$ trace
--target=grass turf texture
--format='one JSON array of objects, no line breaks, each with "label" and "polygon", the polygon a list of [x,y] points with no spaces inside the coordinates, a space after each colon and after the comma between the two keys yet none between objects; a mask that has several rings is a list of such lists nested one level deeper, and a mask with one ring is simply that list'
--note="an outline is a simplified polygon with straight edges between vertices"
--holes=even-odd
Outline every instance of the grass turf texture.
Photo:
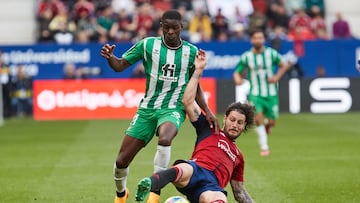
[{"label": "grass turf texture", "polygon": [[[0,128],[0,202],[22,203],[27,202],[59,202],[70,203],[89,202],[104,203],[113,202],[114,190],[112,167],[125,130],[130,121],[124,120],[66,121],[46,121],[37,122],[30,119],[14,119],[6,121],[4,126]],[[237,142],[246,159],[245,174],[245,182],[247,189],[256,202],[263,203],[281,202],[285,203],[360,202],[360,130],[359,125],[360,113],[349,113],[345,114],[301,114],[295,115],[281,114],[278,124],[273,130],[269,138],[271,153],[270,157],[260,157],[256,135],[253,130],[239,138]],[[128,202],[134,202],[135,188],[139,179],[152,174],[152,165],[157,139],[155,138],[145,149],[140,152],[131,165],[128,186],[130,190],[130,197]],[[186,120],[179,134],[176,138],[172,150],[172,161],[178,158],[186,159],[190,157],[194,142],[194,130]],[[162,201],[171,196],[179,194],[170,183],[162,192]],[[229,202],[235,202],[229,186]],[[221,116],[218,121],[223,121]]]}]

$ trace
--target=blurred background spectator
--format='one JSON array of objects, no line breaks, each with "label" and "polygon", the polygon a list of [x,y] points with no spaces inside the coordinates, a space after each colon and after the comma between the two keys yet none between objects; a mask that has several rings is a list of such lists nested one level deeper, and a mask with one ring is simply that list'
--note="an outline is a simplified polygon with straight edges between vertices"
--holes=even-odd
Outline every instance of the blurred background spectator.
[{"label": "blurred background spectator", "polygon": [[25,73],[23,68],[20,64],[17,69],[17,73],[15,77],[12,80],[12,108],[15,115],[21,117],[27,116],[31,116],[32,114],[32,79],[29,75]]},{"label": "blurred background spectator", "polygon": [[2,52],[0,49],[0,82],[2,90],[3,106],[2,105],[3,110],[4,111],[2,111],[5,118],[7,118],[11,116],[12,115],[11,106],[11,96],[12,92],[11,79],[8,65],[3,63],[2,56]]},{"label": "blurred background spectator", "polygon": [[349,38],[351,37],[351,33],[349,25],[347,21],[343,19],[342,14],[339,12],[337,12],[336,15],[336,20],[333,24],[333,37],[336,38],[341,39],[346,38],[344,39]]},{"label": "blurred background spectator", "polygon": [[[341,13],[336,14],[337,21],[333,22],[332,30],[328,29],[326,25],[332,25],[325,17],[326,9],[325,0],[240,0],[228,1],[206,0],[101,0],[38,0],[37,13],[38,25],[37,38],[39,42],[56,42],[65,44],[77,42],[81,43],[96,42],[104,43],[108,41],[121,42],[134,42],[149,36],[157,36],[161,35],[159,23],[163,11],[171,8],[176,9],[183,15],[184,29],[183,38],[194,43],[214,40],[218,41],[239,40],[248,40],[248,34],[254,29],[262,29],[269,37],[280,26],[286,35],[286,40],[313,40],[317,39],[324,40],[335,38],[351,38],[350,26],[342,17]],[[333,32],[331,36],[329,32]]]}]

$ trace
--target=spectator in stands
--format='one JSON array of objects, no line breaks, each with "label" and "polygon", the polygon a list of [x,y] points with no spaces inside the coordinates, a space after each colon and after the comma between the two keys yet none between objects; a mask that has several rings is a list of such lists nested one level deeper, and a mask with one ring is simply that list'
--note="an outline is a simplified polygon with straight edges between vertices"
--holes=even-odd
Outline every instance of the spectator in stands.
[{"label": "spectator in stands", "polygon": [[326,23],[324,18],[321,13],[320,7],[316,6],[313,6],[311,10],[311,17],[312,15],[311,22],[311,29],[313,33],[317,39],[329,39],[329,37],[327,34]]},{"label": "spectator in stands", "polygon": [[351,33],[349,25],[347,21],[343,19],[342,14],[339,12],[337,12],[336,15],[336,20],[333,24],[333,37],[336,38],[343,39],[347,38],[351,38]]},{"label": "spectator in stands", "polygon": [[262,13],[265,14],[267,13],[268,5],[268,1],[266,0],[251,0],[254,10],[258,10]]},{"label": "spectator in stands", "polygon": [[98,34],[96,30],[97,22],[96,24],[96,19],[94,16],[90,15],[90,11],[87,9],[80,9],[76,21],[77,26],[76,33],[77,42],[83,42],[83,43],[91,41],[97,41]]},{"label": "spectator in stands", "polygon": [[61,31],[64,29],[64,25],[65,25],[65,29],[71,32],[75,32],[76,28],[76,24],[70,18],[69,13],[66,7],[62,7],[59,11],[57,15],[54,16],[49,25],[49,28],[52,32],[56,32]]},{"label": "spectator in stands", "polygon": [[[153,9],[152,5],[148,3],[144,3],[139,7],[138,12],[134,17],[134,21],[136,25],[136,33],[145,32],[145,36],[147,36],[152,31],[153,23],[154,20],[152,14],[154,10]],[[139,36],[136,37],[139,38]]]},{"label": "spectator in stands", "polygon": [[325,77],[326,75],[326,71],[324,66],[322,65],[318,65],[316,68],[316,77]]},{"label": "spectator in stands", "polygon": [[230,40],[249,40],[249,36],[244,27],[243,24],[238,23],[234,25],[233,26],[230,38]]},{"label": "spectator in stands", "polygon": [[152,32],[148,33],[148,36],[160,36],[162,35],[162,31],[160,26],[161,18],[164,12],[164,10],[160,8],[153,8],[155,9],[154,11],[153,18],[153,22],[152,26],[151,31]]},{"label": "spectator in stands", "polygon": [[305,31],[303,32],[311,32],[311,18],[306,14],[304,9],[302,7],[295,12],[297,13],[292,16],[291,16],[289,24],[289,30],[290,32],[294,32],[298,27],[303,27],[301,28]]},{"label": "spectator in stands", "polygon": [[273,31],[269,33],[269,35],[268,39],[270,43],[270,46],[279,52],[280,52],[282,44],[286,39],[287,41],[287,35],[284,28],[280,26],[276,26],[273,30]]},{"label": "spectator in stands", "polygon": [[65,80],[71,79],[75,79],[79,78],[77,77],[78,73],[77,75],[75,64],[71,63],[67,63],[66,65],[65,63],[63,70],[64,74],[63,79],[67,79]]},{"label": "spectator in stands", "polygon": [[2,99],[3,107],[2,105],[3,111],[3,116],[6,118],[10,117],[12,115],[11,106],[11,96],[12,90],[11,83],[11,79],[8,65],[3,63],[2,56],[2,52],[0,49],[0,83],[2,90]]},{"label": "spectator in stands", "polygon": [[308,40],[312,40],[316,39],[314,35],[308,27],[300,25],[296,25],[294,28],[289,31],[287,36],[288,40],[292,40],[294,41],[298,40],[301,41]]},{"label": "spectator in stands", "polygon": [[90,70],[83,67],[76,68],[76,65],[73,63],[66,63],[65,65],[64,63],[63,73],[64,71],[63,79],[66,80],[83,79],[87,79],[90,74]]},{"label": "spectator in stands", "polygon": [[248,39],[248,36],[246,32],[249,26],[249,20],[248,16],[242,13],[238,6],[235,6],[234,10],[234,14],[232,18],[231,16],[228,20],[229,29],[231,34],[230,39],[235,40],[239,39],[241,40]]},{"label": "spectator in stands", "polygon": [[115,22],[114,17],[113,19],[113,14],[111,6],[107,6],[100,11],[100,15],[97,20],[97,24],[96,29],[99,36],[99,40],[101,40],[105,41],[109,40],[110,36],[111,29],[114,29],[113,26]]},{"label": "spectator in stands", "polygon": [[318,8],[321,15],[324,16],[325,16],[325,5],[324,0],[305,0],[305,3],[306,11],[310,17],[314,17],[312,16],[313,12],[313,7],[317,7]]},{"label": "spectator in stands", "polygon": [[192,0],[171,0],[172,2],[172,7],[173,9],[177,9],[181,7],[184,7],[187,12],[192,12],[193,8],[192,4]]},{"label": "spectator in stands", "polygon": [[181,14],[182,18],[183,30],[180,34],[180,37],[184,40],[189,41],[190,37],[189,29],[190,17],[191,13],[187,11],[187,7],[185,6],[180,6],[176,8],[179,13]]},{"label": "spectator in stands", "polygon": [[208,14],[205,13],[204,9],[200,9],[195,11],[195,13],[193,17],[190,21],[189,27],[190,39],[191,42],[195,43],[203,41],[210,41],[212,36],[212,33],[211,20]]},{"label": "spectator in stands", "polygon": [[52,19],[53,15],[52,10],[49,8],[47,8],[47,9],[43,11],[37,16],[38,26],[38,41],[41,42],[48,42],[53,41],[52,31],[49,29],[49,25]]},{"label": "spectator in stands", "polygon": [[29,116],[32,115],[32,78],[24,72],[22,65],[19,65],[17,71],[18,71],[16,75],[12,81],[12,86],[13,90],[12,101],[13,108],[16,115],[21,117],[25,116]]},{"label": "spectator in stands", "polygon": [[[228,24],[227,21],[226,17],[222,14],[222,12],[221,8],[219,8],[217,13],[211,25],[212,26],[213,34],[213,39],[216,40],[223,41],[224,40],[223,37],[227,36],[229,32]],[[221,40],[220,39],[221,37]]]},{"label": "spectator in stands", "polygon": [[51,10],[52,15],[53,13],[52,17],[56,16],[59,12],[60,10],[65,8],[65,4],[60,0],[40,0],[38,4],[37,15],[38,16],[44,15],[42,14],[45,12],[47,12],[47,10]]},{"label": "spectator in stands", "polygon": [[118,14],[117,19],[113,26],[113,27],[110,34],[111,38],[118,42],[123,42],[127,41],[127,42],[131,41],[132,38],[135,33],[136,28],[136,24],[133,21],[132,15],[128,13],[126,9],[123,9],[118,12]]},{"label": "spectator in stands", "polygon": [[287,14],[285,6],[281,4],[273,3],[269,7],[267,15],[269,19],[269,26],[272,28],[279,26],[283,28],[287,31],[289,26],[290,16]]},{"label": "spectator in stands", "polygon": [[264,32],[265,34],[267,31],[267,18],[265,14],[264,14],[259,10],[255,10],[249,17],[249,28],[248,32],[250,33],[254,31],[255,30],[260,30]]},{"label": "spectator in stands", "polygon": [[172,8],[172,4],[170,0],[152,0],[151,2],[152,6],[153,4],[154,10],[159,10],[166,11]]},{"label": "spectator in stands", "polygon": [[76,0],[78,1],[74,4],[73,9],[74,16],[75,18],[79,18],[82,13],[82,12],[87,11],[88,15],[89,15],[93,16],[95,13],[95,4],[89,0]]},{"label": "spectator in stands", "polygon": [[126,10],[129,15],[133,15],[136,9],[136,5],[134,0],[112,0],[111,5],[114,13],[118,13],[124,11],[122,10]]},{"label": "spectator in stands", "polygon": [[69,29],[68,31],[67,24],[64,22],[59,22],[58,26],[58,30],[55,31],[53,35],[54,40],[57,44],[66,45],[72,44],[74,41],[75,36],[74,35]]},{"label": "spectator in stands", "polygon": [[300,9],[304,9],[306,5],[305,4],[305,0],[283,0],[285,1],[284,4],[286,8],[288,15],[291,16],[295,14],[296,14],[296,12]]}]

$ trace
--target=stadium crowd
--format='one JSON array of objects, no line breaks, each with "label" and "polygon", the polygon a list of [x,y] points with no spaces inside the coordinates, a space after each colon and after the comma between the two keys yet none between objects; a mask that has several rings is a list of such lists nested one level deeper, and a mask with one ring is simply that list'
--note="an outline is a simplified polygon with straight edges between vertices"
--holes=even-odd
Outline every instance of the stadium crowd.
[{"label": "stadium crowd", "polygon": [[[336,13],[336,21],[332,22],[332,28],[327,28],[324,0],[232,0],[230,5],[224,4],[230,1],[206,0],[67,0],[38,0],[36,12],[37,22],[37,42],[42,43],[54,43],[63,44],[97,42],[104,43],[109,41],[118,42],[135,42],[145,37],[161,35],[159,23],[161,15],[168,9],[176,9],[182,14],[184,27],[181,37],[193,43],[212,41],[249,40],[249,33],[253,30],[260,29],[264,31],[271,46],[278,50],[283,40],[294,40],[294,51],[297,56],[301,57],[301,44],[303,40],[325,40],[335,38],[352,38],[350,26],[340,13]],[[18,73],[11,79],[9,72],[9,67],[3,63],[0,56],[0,76],[2,87],[4,113],[5,117],[31,115],[32,95],[32,79],[22,72],[20,65]],[[73,73],[73,75],[64,75],[64,79],[71,78],[87,78],[82,72],[71,71],[71,66],[64,68],[64,73]],[[289,73],[298,77],[302,77],[302,71],[299,64],[295,64]],[[131,77],[143,77],[143,70],[138,66]],[[316,72],[321,72],[324,68],[320,69]],[[222,8],[218,9],[221,3]],[[299,41],[300,46],[296,46]]]},{"label": "stadium crowd", "polygon": [[249,0],[235,1],[231,6],[232,11],[222,9],[218,7],[221,1],[203,0],[84,0],[39,0],[37,5],[38,33],[38,42],[54,42],[62,44],[96,42],[103,43],[108,41],[121,42],[133,42],[148,36],[154,36],[159,35],[159,23],[160,17],[165,10],[173,8],[179,10],[183,16],[184,26],[183,38],[194,43],[208,41],[248,40],[248,35],[252,30],[260,28],[266,32],[268,39],[307,40],[338,38],[351,38],[351,33],[348,23],[342,18],[341,13],[336,14],[337,19],[333,24],[331,35],[325,20],[325,9],[324,0]]}]

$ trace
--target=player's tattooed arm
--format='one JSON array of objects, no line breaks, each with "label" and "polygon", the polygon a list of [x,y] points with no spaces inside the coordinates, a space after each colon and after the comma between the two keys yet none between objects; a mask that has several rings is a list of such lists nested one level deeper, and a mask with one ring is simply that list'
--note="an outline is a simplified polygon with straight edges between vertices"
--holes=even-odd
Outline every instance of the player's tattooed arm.
[{"label": "player's tattooed arm", "polygon": [[254,203],[254,201],[251,197],[246,190],[243,182],[231,180],[231,182],[230,182],[234,196],[237,202],[244,203]]}]

